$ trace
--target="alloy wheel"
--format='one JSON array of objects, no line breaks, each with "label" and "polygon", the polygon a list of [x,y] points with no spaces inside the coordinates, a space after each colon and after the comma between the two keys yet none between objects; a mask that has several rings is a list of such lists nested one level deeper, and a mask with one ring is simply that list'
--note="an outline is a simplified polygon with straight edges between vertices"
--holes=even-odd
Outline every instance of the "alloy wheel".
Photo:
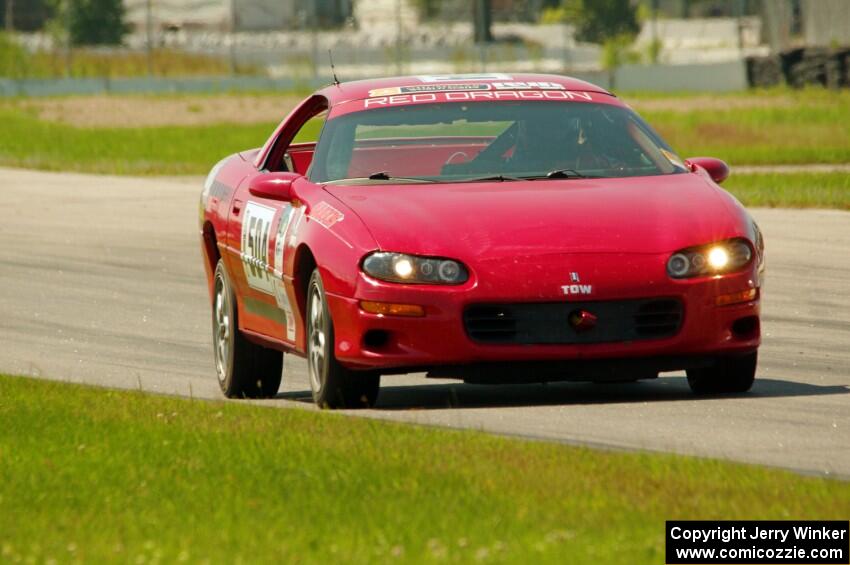
[{"label": "alloy wheel", "polygon": [[311,385],[314,391],[319,391],[322,386],[323,376],[325,372],[327,359],[327,342],[323,301],[318,289],[314,288],[311,294],[309,315],[308,364]]},{"label": "alloy wheel", "polygon": [[219,277],[216,281],[215,293],[214,322],[215,360],[217,375],[220,382],[224,382],[226,377],[228,360],[230,355],[231,341],[231,330],[230,325],[231,319],[228,301],[223,281]]}]

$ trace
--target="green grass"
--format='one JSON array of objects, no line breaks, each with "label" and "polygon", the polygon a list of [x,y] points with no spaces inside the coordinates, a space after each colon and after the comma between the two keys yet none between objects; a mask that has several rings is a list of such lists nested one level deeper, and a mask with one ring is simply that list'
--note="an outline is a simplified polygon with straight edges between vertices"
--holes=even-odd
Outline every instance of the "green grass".
[{"label": "green grass", "polygon": [[[42,121],[21,108],[0,108],[0,121],[4,122],[0,134],[0,164],[12,166],[46,170],[138,175],[206,174],[215,163],[228,154],[261,146],[275,129],[276,123],[258,124],[214,124],[206,126],[179,126],[132,128],[81,128],[59,123]],[[319,123],[303,133],[301,140],[318,135]]]},{"label": "green grass", "polygon": [[[807,163],[850,163],[850,93],[821,90],[779,91],[710,96],[659,96],[634,95],[627,98],[664,136],[681,156],[715,156],[733,165]],[[276,126],[275,122],[244,124],[126,128],[85,128],[40,120],[32,103],[28,109],[17,99],[0,103],[0,118],[5,126],[0,131],[0,164],[42,169],[125,174],[205,174],[214,163],[227,154],[261,145]],[[319,129],[313,126],[302,139],[315,138]],[[138,97],[140,105],[148,98]]]},{"label": "green grass", "polygon": [[[659,109],[657,101],[649,110],[640,112],[683,157],[700,156],[714,156],[736,165],[822,163],[845,163],[850,161],[850,91],[836,92],[819,89],[795,91],[758,92],[711,97],[716,100],[710,109],[669,110]],[[758,106],[759,97],[764,97],[763,106]],[[640,96],[634,105],[640,110]],[[722,108],[724,100],[728,102],[729,108]],[[687,101],[689,97],[681,97],[678,102]]]},{"label": "green grass", "polygon": [[[162,77],[219,76],[231,74],[227,59],[220,57],[189,53],[175,49],[159,48],[152,50],[149,61],[147,53],[116,48],[108,51],[81,47],[74,48],[68,53],[65,49],[41,50],[30,53],[18,44],[5,33],[0,32],[0,77],[19,79],[43,79],[67,77],[82,78],[125,78],[153,76]],[[240,73],[258,73],[258,69],[252,66],[239,69]]]},{"label": "green grass", "polygon": [[850,210],[850,175],[846,172],[822,173],[752,174],[734,174],[734,168],[732,174],[722,187],[735,195],[745,205],[751,207],[829,208]]},{"label": "green grass", "polygon": [[142,175],[149,174],[204,174],[220,159],[229,154],[262,145],[274,129],[274,125],[214,125],[199,127],[102,128],[79,128],[63,124],[41,121],[20,111],[0,111],[3,127],[0,131],[0,164],[46,170]]},{"label": "green grass", "polygon": [[663,561],[665,519],[845,519],[850,503],[850,483],[725,462],[660,454],[601,452],[585,448],[501,438],[478,433],[434,429],[292,409],[278,410],[235,403],[196,401],[0,376],[0,561],[73,561],[173,562],[178,560],[226,562],[401,562],[460,561],[658,563]]}]

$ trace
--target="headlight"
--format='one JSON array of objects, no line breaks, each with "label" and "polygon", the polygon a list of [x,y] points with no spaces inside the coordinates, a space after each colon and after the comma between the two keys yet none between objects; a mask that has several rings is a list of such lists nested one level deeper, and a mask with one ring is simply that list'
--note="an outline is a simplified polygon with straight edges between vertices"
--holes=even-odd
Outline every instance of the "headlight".
[{"label": "headlight", "polygon": [[667,271],[670,276],[678,279],[706,275],[722,274],[737,271],[749,264],[752,258],[752,249],[749,243],[744,239],[737,238],[708,245],[682,250],[675,253],[667,260]]},{"label": "headlight", "polygon": [[460,263],[450,259],[414,256],[400,253],[382,252],[376,252],[369,255],[364,259],[362,268],[366,273],[375,278],[384,281],[417,284],[462,284],[468,280],[468,270]]}]

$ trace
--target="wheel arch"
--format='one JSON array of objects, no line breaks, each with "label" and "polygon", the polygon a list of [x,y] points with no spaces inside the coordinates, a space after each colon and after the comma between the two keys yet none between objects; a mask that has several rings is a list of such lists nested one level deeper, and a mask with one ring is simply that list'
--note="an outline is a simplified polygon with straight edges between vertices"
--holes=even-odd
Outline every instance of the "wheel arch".
[{"label": "wheel arch", "polygon": [[202,238],[202,247],[204,258],[204,265],[207,278],[209,294],[212,301],[214,290],[214,276],[217,265],[221,257],[218,247],[217,239],[214,226],[210,220],[206,220],[203,225],[201,230]]},{"label": "wheel arch", "polygon": [[307,244],[303,243],[296,248],[293,267],[293,286],[301,320],[303,327],[306,327],[306,303],[309,283],[313,270],[318,266],[314,253]]}]

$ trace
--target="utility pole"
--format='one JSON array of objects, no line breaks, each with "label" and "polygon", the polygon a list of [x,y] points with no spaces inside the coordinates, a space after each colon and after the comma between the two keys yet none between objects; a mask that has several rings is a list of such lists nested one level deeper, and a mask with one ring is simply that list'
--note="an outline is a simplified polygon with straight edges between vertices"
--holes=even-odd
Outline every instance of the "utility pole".
[{"label": "utility pole", "polygon": [[491,0],[475,0],[473,4],[474,32],[474,41],[477,43],[487,43],[492,42],[493,38],[492,33],[492,7]]},{"label": "utility pole", "polygon": [[236,54],[236,39],[235,35],[237,24],[237,0],[230,0],[230,37],[229,56],[230,74],[235,75],[237,71]]},{"label": "utility pole", "polygon": [[62,15],[62,26],[64,30],[64,37],[65,71],[66,76],[70,78],[73,73],[73,48],[70,24],[70,15],[69,13],[71,8],[69,5],[68,0],[60,0],[60,8]]},{"label": "utility pole", "polygon": [[569,74],[569,67],[570,57],[568,39],[568,27],[565,20],[560,22],[562,35],[563,53],[562,70],[563,74]]},{"label": "utility pole", "polygon": [[488,51],[489,43],[493,40],[491,28],[492,24],[492,16],[491,12],[492,6],[490,0],[475,0],[473,4],[473,31],[474,41],[479,51],[480,59],[480,72],[486,72],[488,63]]},{"label": "utility pole", "polygon": [[148,76],[153,76],[153,23],[152,4],[152,0],[146,0],[146,54],[147,70]]},{"label": "utility pole", "polygon": [[402,64],[402,35],[403,31],[402,14],[402,0],[396,0],[395,7],[396,25],[397,23],[396,32],[396,74],[401,75],[403,71]]},{"label": "utility pole", "polygon": [[6,0],[5,7],[5,30],[11,33],[14,29],[13,14],[14,16],[14,0]]},{"label": "utility pole", "polygon": [[318,8],[315,4],[311,7],[309,29],[311,44],[312,76],[314,82],[318,80],[319,74],[319,56],[318,41],[319,43],[318,29],[319,19]]},{"label": "utility pole", "polygon": [[744,4],[744,0],[737,0],[735,3],[736,20],[737,34],[737,43],[739,54],[739,56],[743,57],[743,22]]},{"label": "utility pole", "polygon": [[658,29],[658,22],[659,0],[652,0],[651,7],[651,29],[652,33],[651,60],[652,65],[658,63],[659,44]]}]

